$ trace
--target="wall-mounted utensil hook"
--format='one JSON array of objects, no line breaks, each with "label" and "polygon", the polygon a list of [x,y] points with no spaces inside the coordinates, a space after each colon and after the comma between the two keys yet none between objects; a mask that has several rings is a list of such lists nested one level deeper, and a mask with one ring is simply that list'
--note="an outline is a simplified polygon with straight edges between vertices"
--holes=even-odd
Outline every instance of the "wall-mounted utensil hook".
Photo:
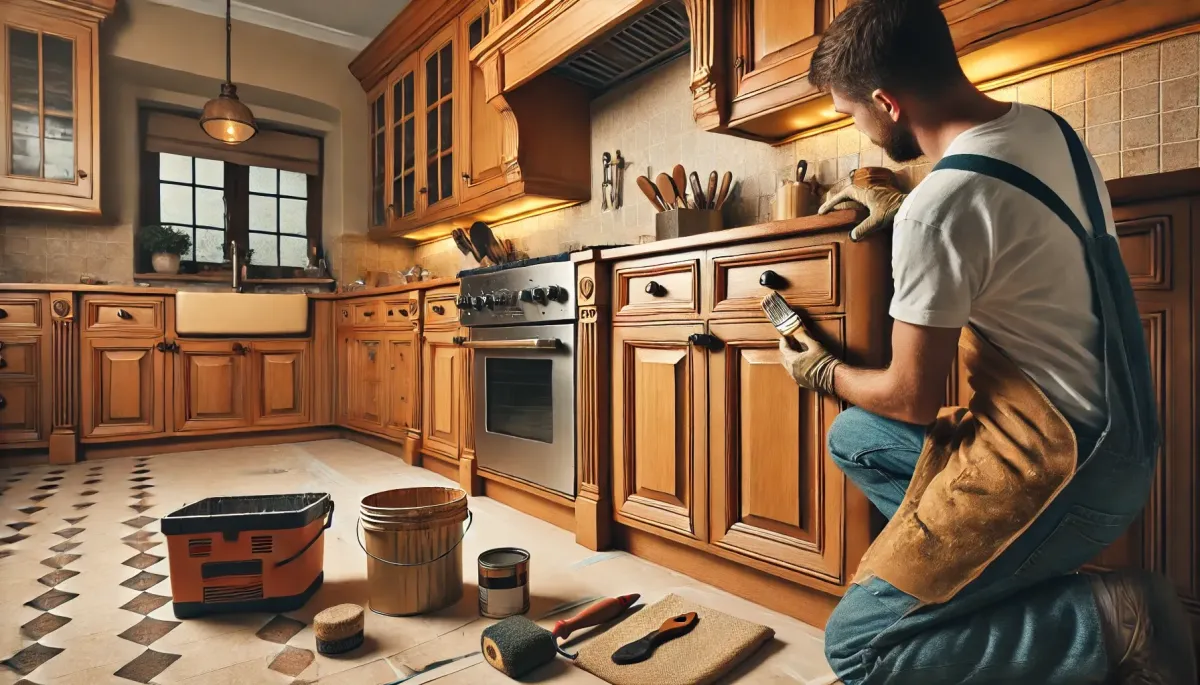
[{"label": "wall-mounted utensil hook", "polygon": [[616,160],[614,164],[614,170],[612,174],[613,181],[610,188],[610,204],[613,210],[621,208],[623,201],[623,184],[624,170],[626,164],[619,148],[616,152]]},{"label": "wall-mounted utensil hook", "polygon": [[602,186],[601,190],[602,204],[601,211],[608,211],[609,207],[609,190],[612,185],[612,155],[608,152],[602,153]]}]

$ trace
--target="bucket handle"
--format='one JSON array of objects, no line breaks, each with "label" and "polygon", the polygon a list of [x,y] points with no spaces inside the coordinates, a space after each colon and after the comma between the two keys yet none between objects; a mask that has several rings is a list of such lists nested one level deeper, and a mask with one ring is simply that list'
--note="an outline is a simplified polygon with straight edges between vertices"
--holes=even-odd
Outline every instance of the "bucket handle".
[{"label": "bucket handle", "polygon": [[413,567],[426,565],[438,561],[447,556],[459,546],[473,523],[473,512],[467,510],[467,524],[463,532],[458,541],[442,554],[430,560],[416,563],[403,563],[386,560],[377,557],[367,550],[360,533],[362,526],[361,517],[356,524],[356,539],[361,549],[370,557],[375,560],[392,566],[401,567]]},{"label": "bucket handle", "polygon": [[281,567],[294,561],[300,557],[314,544],[319,540],[326,530],[330,528],[333,524],[334,504],[334,500],[330,497],[326,513],[327,517],[326,523],[306,545],[293,555],[274,564],[275,569]]}]

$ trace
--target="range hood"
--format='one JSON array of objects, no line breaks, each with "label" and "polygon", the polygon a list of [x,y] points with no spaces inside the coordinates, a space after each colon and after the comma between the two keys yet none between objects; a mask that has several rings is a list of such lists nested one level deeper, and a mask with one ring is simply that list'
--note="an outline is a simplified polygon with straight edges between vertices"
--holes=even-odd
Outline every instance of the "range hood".
[{"label": "range hood", "polygon": [[598,94],[687,52],[690,45],[689,18],[681,0],[665,0],[638,14],[606,34],[599,37],[554,67],[551,72],[585,87]]}]

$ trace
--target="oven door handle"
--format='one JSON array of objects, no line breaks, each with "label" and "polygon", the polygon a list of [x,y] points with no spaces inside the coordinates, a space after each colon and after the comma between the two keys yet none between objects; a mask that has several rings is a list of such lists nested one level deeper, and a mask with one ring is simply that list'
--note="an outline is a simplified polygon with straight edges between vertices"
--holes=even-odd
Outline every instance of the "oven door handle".
[{"label": "oven door handle", "polygon": [[541,339],[536,337],[530,339],[504,340],[473,340],[464,342],[463,347],[474,349],[508,350],[512,349],[555,350],[562,348],[560,341],[554,338]]}]

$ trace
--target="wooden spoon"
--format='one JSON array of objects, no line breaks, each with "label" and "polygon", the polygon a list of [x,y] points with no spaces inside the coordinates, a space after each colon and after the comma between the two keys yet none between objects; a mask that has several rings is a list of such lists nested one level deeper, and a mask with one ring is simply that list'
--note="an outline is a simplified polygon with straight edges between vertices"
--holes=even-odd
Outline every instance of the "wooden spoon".
[{"label": "wooden spoon", "polygon": [[675,188],[674,183],[671,177],[664,173],[660,173],[655,180],[656,185],[664,201],[664,204],[667,209],[676,208],[678,199],[678,192]]},{"label": "wooden spoon", "polygon": [[687,185],[688,181],[686,171],[682,165],[676,164],[672,171],[672,177],[677,193],[680,208],[687,208],[689,205],[687,194]]},{"label": "wooden spoon", "polygon": [[728,195],[732,178],[732,173],[727,171],[723,175],[717,197],[715,209],[720,210],[728,199]]},{"label": "wooden spoon", "polygon": [[716,196],[717,192],[718,176],[717,171],[712,171],[709,176],[705,196],[708,202],[708,209],[716,209],[717,198]]},{"label": "wooden spoon", "polygon": [[665,211],[666,207],[663,198],[658,189],[648,177],[644,176],[638,176],[636,182],[638,187],[658,212]]}]

